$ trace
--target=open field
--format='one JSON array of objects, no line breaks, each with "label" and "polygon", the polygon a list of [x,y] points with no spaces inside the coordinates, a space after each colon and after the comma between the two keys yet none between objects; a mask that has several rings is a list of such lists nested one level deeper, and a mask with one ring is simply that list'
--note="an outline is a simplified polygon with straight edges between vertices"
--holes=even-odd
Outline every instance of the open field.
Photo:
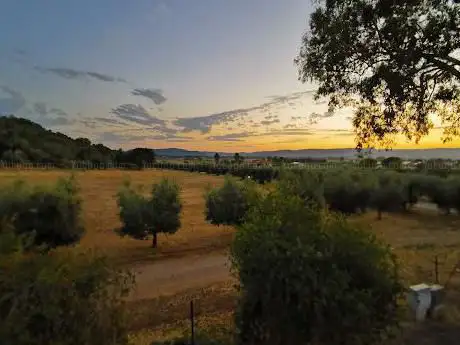
[{"label": "open field", "polygon": [[[224,181],[221,177],[172,171],[145,170],[141,171],[129,171],[112,170],[108,171],[79,171],[75,173],[81,189],[81,195],[83,199],[83,216],[86,233],[80,244],[82,248],[97,248],[118,261],[129,264],[137,262],[143,262],[164,257],[181,256],[191,253],[209,252],[215,250],[220,250],[227,247],[232,235],[228,227],[218,227],[206,223],[204,217],[204,201],[203,196],[205,189],[208,184],[215,186]],[[155,252],[148,241],[140,241],[127,238],[120,238],[113,230],[120,226],[115,195],[126,177],[130,177],[133,183],[148,186],[165,176],[175,179],[182,188],[182,195],[184,206],[182,214],[182,226],[176,234],[167,236],[163,234],[159,234],[159,245]],[[61,176],[68,176],[71,171],[24,171],[2,170],[0,174],[0,184],[11,182],[19,178],[31,183],[53,183]]]},{"label": "open field", "polygon": [[[187,330],[188,307],[191,300],[196,300],[197,327],[204,328],[218,324],[230,326],[237,296],[229,270],[226,251],[232,238],[233,230],[229,227],[216,227],[205,222],[203,192],[208,184],[219,185],[224,178],[204,174],[154,170],[136,171],[76,171],[83,199],[83,216],[87,232],[79,247],[99,249],[137,272],[137,288],[131,297],[132,329],[136,344],[149,344],[150,340]],[[434,257],[438,254],[440,283],[444,284],[460,257],[460,217],[456,215],[445,216],[424,206],[406,214],[384,214],[383,219],[377,221],[375,212],[352,216],[349,221],[368,227],[380,238],[392,246],[401,263],[401,272],[407,285],[424,281],[430,283],[435,281]],[[182,186],[184,207],[182,217],[182,227],[177,234],[169,236],[159,235],[159,247],[155,252],[148,242],[119,237],[113,231],[119,224],[115,194],[127,175],[137,184],[150,184],[165,176],[174,178]],[[52,183],[60,176],[69,175],[69,171],[10,171],[0,171],[0,183],[7,183],[19,178],[35,183]],[[450,308],[443,317],[449,321],[460,322],[460,293],[460,273],[456,273],[451,280],[449,290]],[[411,340],[429,339],[426,333],[422,338],[417,331]],[[433,341],[426,344],[437,344]]]}]

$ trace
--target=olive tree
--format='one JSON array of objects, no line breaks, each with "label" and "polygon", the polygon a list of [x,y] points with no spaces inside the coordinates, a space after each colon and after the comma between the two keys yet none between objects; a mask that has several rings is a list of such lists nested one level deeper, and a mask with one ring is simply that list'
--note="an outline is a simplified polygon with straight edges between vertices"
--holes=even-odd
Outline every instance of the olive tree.
[{"label": "olive tree", "polygon": [[84,229],[81,216],[81,200],[79,196],[79,188],[74,175],[67,178],[60,178],[55,185],[41,185],[33,186],[23,181],[17,181],[0,189],[0,214],[8,220],[17,234],[33,235],[33,246],[41,246],[46,249],[74,244],[78,242],[84,234]]},{"label": "olive tree", "polygon": [[277,345],[322,344],[362,345],[373,344],[387,334],[398,322],[397,301],[403,291],[398,274],[395,258],[387,246],[379,242],[368,230],[354,227],[338,214],[331,214],[326,211],[305,207],[304,200],[296,196],[289,197],[276,191],[267,196],[258,207],[250,210],[244,223],[237,230],[231,252],[234,272],[239,279],[240,296],[236,319],[238,343],[246,345],[265,344]]},{"label": "olive tree", "polygon": [[300,52],[296,60],[299,70],[299,78],[303,81],[313,81],[319,84],[317,97],[329,97],[329,115],[336,107],[353,106],[355,110],[353,123],[357,133],[358,148],[381,142],[392,145],[385,140],[400,132],[417,140],[428,133],[432,126],[429,115],[436,113],[443,123],[446,139],[459,134],[460,112],[460,61],[458,52],[460,48],[460,2],[455,0],[320,0],[310,17],[309,29],[303,36]]},{"label": "olive tree", "polygon": [[405,190],[402,178],[400,177],[398,173],[392,171],[388,171],[380,174],[378,181],[377,186],[374,190],[371,199],[372,206],[378,211],[378,219],[382,219],[382,212],[396,212],[405,210],[408,202],[408,194]]},{"label": "olive tree", "polygon": [[157,237],[158,233],[163,233],[172,234],[178,231],[181,225],[180,217],[180,213],[182,209],[182,202],[180,198],[180,187],[174,182],[164,177],[159,183],[153,184],[150,196],[144,196],[141,190],[137,190],[127,181],[117,195],[119,210],[119,214],[123,225],[118,231],[121,236],[127,235],[136,239],[145,239],[152,234],[152,247],[157,248]]},{"label": "olive tree", "polygon": [[296,171],[282,170],[280,173],[280,177],[277,186],[278,191],[288,196],[293,195],[300,197],[307,205],[314,205],[317,207],[325,207],[324,188],[324,174],[321,172],[315,172],[307,170],[300,170]]},{"label": "olive tree", "polygon": [[255,204],[259,196],[259,192],[255,183],[249,180],[237,181],[231,177],[227,176],[222,186],[218,188],[208,188],[205,194],[205,219],[212,224],[219,225],[238,225],[242,223],[247,212],[251,206]]}]

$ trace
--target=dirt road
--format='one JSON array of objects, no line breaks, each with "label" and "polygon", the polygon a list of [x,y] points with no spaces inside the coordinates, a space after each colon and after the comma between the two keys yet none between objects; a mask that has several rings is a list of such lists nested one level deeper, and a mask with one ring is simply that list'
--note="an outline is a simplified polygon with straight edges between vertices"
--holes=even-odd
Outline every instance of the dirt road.
[{"label": "dirt road", "polygon": [[136,287],[130,297],[132,300],[153,298],[164,295],[174,294],[187,289],[206,287],[212,284],[228,280],[231,278],[229,269],[230,265],[227,254],[220,253],[216,254],[204,255],[165,260],[163,260],[153,263],[141,265],[131,268],[136,274]]},{"label": "dirt road", "polygon": [[[231,278],[229,270],[230,266],[227,253],[211,253],[206,255],[202,255],[190,256],[165,260],[135,266],[131,268],[136,274],[136,287],[131,295],[130,299],[134,300],[149,299],[165,295],[171,295],[189,289],[197,289],[206,287],[216,283],[224,282]],[[436,205],[429,203],[418,203],[415,208],[425,211],[437,211]]]}]

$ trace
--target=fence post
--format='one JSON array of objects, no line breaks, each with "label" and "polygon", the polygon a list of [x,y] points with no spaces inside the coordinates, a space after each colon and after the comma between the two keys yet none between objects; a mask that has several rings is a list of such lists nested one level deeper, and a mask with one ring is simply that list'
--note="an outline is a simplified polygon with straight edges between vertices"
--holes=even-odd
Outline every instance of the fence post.
[{"label": "fence post", "polygon": [[435,283],[438,284],[439,284],[439,266],[438,255],[435,255],[434,261],[435,267]]},{"label": "fence post", "polygon": [[194,312],[194,306],[193,299],[190,303],[190,312],[191,330],[191,345],[195,345],[195,337]]}]

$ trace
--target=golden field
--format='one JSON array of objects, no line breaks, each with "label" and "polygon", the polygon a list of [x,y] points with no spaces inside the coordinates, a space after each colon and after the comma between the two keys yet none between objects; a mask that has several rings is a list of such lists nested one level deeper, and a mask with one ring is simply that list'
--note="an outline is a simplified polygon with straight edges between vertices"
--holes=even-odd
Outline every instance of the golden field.
[{"label": "golden field", "polygon": [[[194,254],[204,254],[227,249],[232,239],[233,231],[232,227],[219,227],[208,224],[204,217],[204,202],[203,195],[208,185],[217,186],[223,182],[223,177],[187,172],[151,170],[139,171],[79,171],[75,172],[80,187],[83,200],[83,217],[86,233],[79,247],[99,249],[122,264],[129,265],[186,256]],[[434,283],[434,257],[438,254],[440,283],[444,284],[460,258],[460,217],[455,215],[446,216],[440,215],[435,211],[416,210],[406,214],[384,214],[383,219],[378,221],[374,212],[351,217],[350,221],[367,227],[379,237],[393,247],[395,254],[399,257],[402,275],[407,285],[422,282]],[[177,333],[187,328],[188,307],[191,299],[196,301],[198,328],[205,328],[215,324],[230,325],[236,301],[236,293],[230,280],[198,289],[187,289],[186,283],[181,293],[152,299],[131,302],[133,336],[137,344],[148,344],[151,340]],[[113,230],[120,226],[115,195],[127,176],[133,183],[148,186],[164,177],[174,178],[182,188],[182,199],[184,204],[181,229],[174,235],[159,235],[158,250],[151,249],[149,241],[139,241],[127,238],[120,238]],[[32,183],[53,183],[58,177],[70,175],[69,171],[24,171],[2,170],[0,174],[0,184],[8,183],[19,178]],[[449,298],[453,301],[450,309],[443,317],[451,321],[460,321],[460,314],[456,306],[460,306],[458,295],[460,290],[460,271],[453,275],[449,289]]]},{"label": "golden field", "polygon": [[[206,223],[204,216],[204,198],[205,188],[209,185],[214,186],[219,185],[224,180],[220,177],[201,174],[195,174],[173,171],[146,170],[142,171],[122,171],[118,170],[98,171],[76,171],[75,174],[81,190],[81,196],[83,200],[83,219],[86,233],[81,242],[80,246],[84,248],[98,249],[122,263],[132,263],[165,257],[186,255],[190,253],[205,252],[226,248],[231,239],[231,228],[223,226],[219,227]],[[154,251],[150,246],[150,242],[134,240],[129,238],[120,238],[114,231],[120,224],[116,199],[116,193],[128,176],[134,185],[144,185],[148,194],[150,186],[164,177],[173,178],[182,187],[183,210],[181,220],[183,225],[175,235],[169,235],[160,234],[158,240],[158,248]],[[16,179],[22,179],[32,184],[53,183],[60,177],[70,176],[71,172],[51,170],[47,171],[35,170],[2,170],[0,174],[0,185],[10,183]]]}]

